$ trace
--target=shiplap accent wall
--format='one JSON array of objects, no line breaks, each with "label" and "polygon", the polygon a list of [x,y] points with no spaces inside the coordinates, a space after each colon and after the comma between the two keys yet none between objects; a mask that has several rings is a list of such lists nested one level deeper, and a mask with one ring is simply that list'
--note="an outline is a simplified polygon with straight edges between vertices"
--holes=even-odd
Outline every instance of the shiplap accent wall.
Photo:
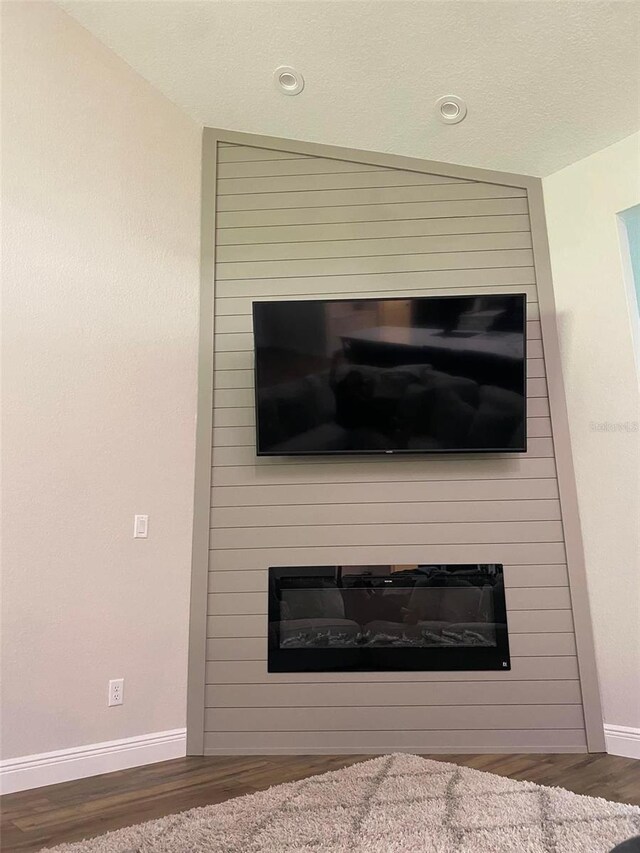
[{"label": "shiplap accent wall", "polygon": [[[585,727],[542,346],[527,194],[522,188],[219,142],[217,163],[213,442],[204,725],[204,752],[357,752],[411,749],[419,751],[586,751]],[[515,455],[349,459],[255,458],[251,305],[253,299],[408,296],[526,292],[528,304],[528,453]],[[415,562],[504,562],[512,661],[510,673],[267,673],[267,568],[272,565],[410,563]]]}]

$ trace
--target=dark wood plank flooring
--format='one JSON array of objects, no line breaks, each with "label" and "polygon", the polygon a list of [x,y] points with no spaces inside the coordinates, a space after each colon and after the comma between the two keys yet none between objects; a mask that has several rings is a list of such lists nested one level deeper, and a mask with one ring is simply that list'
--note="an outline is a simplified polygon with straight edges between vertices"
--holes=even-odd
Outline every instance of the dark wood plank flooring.
[{"label": "dark wood plank flooring", "polygon": [[[373,756],[267,756],[189,757],[0,797],[2,851],[35,851],[64,842],[73,841],[194,807],[215,803],[263,789],[273,785],[348,766]],[[562,787],[580,794],[605,797],[610,800],[640,805],[640,761],[601,754],[592,755],[524,754],[520,755],[448,755],[425,756],[495,773],[515,779]]]}]

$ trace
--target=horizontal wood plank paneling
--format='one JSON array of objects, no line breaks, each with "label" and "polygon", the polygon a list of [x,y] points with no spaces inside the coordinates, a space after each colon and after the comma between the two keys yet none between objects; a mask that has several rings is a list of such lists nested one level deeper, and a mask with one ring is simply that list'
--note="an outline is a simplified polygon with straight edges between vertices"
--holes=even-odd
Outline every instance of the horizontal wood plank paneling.
[{"label": "horizontal wood plank paneling", "polygon": [[[368,483],[351,482],[328,484],[315,484],[311,491],[306,486],[270,484],[248,488],[241,486],[215,487],[212,491],[212,507],[231,506],[291,505],[346,503],[360,504],[367,503],[383,503],[387,505],[395,503],[465,501],[547,499],[552,499],[558,496],[556,479],[551,475],[545,478],[484,479],[438,480],[436,485],[425,486],[423,482],[405,482],[402,487],[402,493],[397,500],[390,498],[389,486],[384,480],[373,487]],[[215,512],[211,520],[215,525]]]},{"label": "horizontal wood plank paneling", "polygon": [[206,732],[204,740],[206,754],[237,752],[248,754],[264,753],[307,754],[332,752],[357,753],[367,752],[376,753],[407,750],[413,752],[440,753],[525,752],[586,752],[586,739],[583,725],[573,729],[521,729],[456,731],[454,736],[450,731],[395,730],[382,732],[362,730],[358,731],[278,732],[248,731],[232,739],[227,732]]},{"label": "horizontal wood plank paneling", "polygon": [[259,569],[268,566],[289,566],[322,565],[416,564],[423,563],[427,552],[431,563],[514,563],[529,565],[564,563],[566,559],[564,543],[525,543],[458,544],[443,544],[386,545],[340,546],[329,544],[311,549],[290,547],[256,549],[214,550],[210,551],[210,569],[217,571],[242,571]]},{"label": "horizontal wood plank paneling", "polygon": [[518,633],[566,633],[573,632],[574,626],[571,609],[516,610],[509,610],[508,617],[509,632]]},{"label": "horizontal wood plank paneling", "polygon": [[548,418],[550,415],[548,400],[547,398],[541,398],[528,398],[527,405],[527,413],[529,417],[544,417]]},{"label": "horizontal wood plank paneling", "polygon": [[[213,446],[221,447],[255,445],[256,433],[254,426],[240,426],[230,427],[222,426],[214,427],[213,432]],[[235,371],[227,371],[231,373]]]},{"label": "horizontal wood plank paneling", "polygon": [[[547,398],[547,387],[545,378],[535,378],[529,377],[527,380],[527,391],[528,399],[539,397]],[[540,343],[535,340],[530,343]]]},{"label": "horizontal wood plank paneling", "polygon": [[[255,445],[233,446],[214,446],[213,455],[213,467],[257,466],[306,465],[327,465],[327,458],[322,456],[292,457],[274,457],[268,456],[256,457],[255,450]],[[553,443],[551,438],[529,438],[526,452],[526,459],[547,458],[553,458]],[[383,455],[369,456],[368,463],[374,465],[395,465],[395,460],[389,457],[393,454]],[[497,454],[498,458],[511,458],[511,454]],[[410,460],[413,456],[409,454],[403,457]],[[518,458],[524,458],[525,454],[517,454]]]},{"label": "horizontal wood plank paneling", "polygon": [[538,378],[542,378],[546,377],[544,360],[541,356],[537,358],[529,358],[527,361],[527,375],[528,379]]},{"label": "horizontal wood plank paneling", "polygon": [[[263,752],[426,750],[585,750],[584,722],[553,445],[526,191],[520,188],[231,144],[219,147],[216,245],[217,249],[211,541],[208,606],[205,750]],[[381,298],[385,297],[525,292],[527,300],[528,453],[516,454],[321,458],[256,458],[251,304],[256,300]],[[282,565],[425,563],[430,562],[503,562],[513,668],[508,672],[270,673],[266,672],[266,615],[267,567]]]},{"label": "horizontal wood plank paneling", "polygon": [[410,455],[399,455],[397,459],[384,459],[354,461],[350,458],[343,461],[326,461],[325,466],[302,461],[297,465],[281,462],[275,457],[266,464],[213,467],[213,486],[262,485],[268,482],[272,485],[302,483],[314,484],[318,483],[385,482],[391,490],[388,494],[388,500],[402,500],[401,492],[394,492],[390,484],[397,482],[509,478],[534,478],[555,477],[555,466],[553,458],[528,458],[524,456],[498,457],[466,456],[462,466],[459,459],[443,456],[426,460]]},{"label": "horizontal wood plank paneling", "polygon": [[220,211],[217,216],[217,229],[262,226],[346,223],[461,217],[521,214],[528,214],[527,198],[521,197],[505,198],[486,195],[479,198],[464,197],[454,200],[420,201],[401,204],[393,203],[382,203],[358,204],[354,206],[316,206],[245,210]]},{"label": "horizontal wood plank paneling", "polygon": [[247,406],[243,407],[237,407],[224,409],[214,408],[214,423],[218,426],[225,426],[230,427],[250,425],[255,425],[255,414],[253,406]]},{"label": "horizontal wood plank paneling", "polygon": [[246,146],[241,146],[218,143],[218,161],[219,165],[230,163],[240,162],[244,163],[251,162],[263,162],[271,160],[296,160],[309,161],[315,159],[307,156],[296,153]]},{"label": "horizontal wood plank paneling", "polygon": [[[313,175],[314,192],[329,190],[390,188],[460,184],[469,184],[468,181],[450,177],[395,170],[378,169],[339,171],[332,172],[317,170],[310,173],[251,176],[220,176],[218,180],[218,192],[221,199],[227,196],[265,194],[274,195],[273,202],[276,207],[281,195],[299,192],[306,198],[308,192],[310,175]],[[335,160],[327,163],[334,164]],[[238,209],[233,207],[225,209]]]},{"label": "horizontal wood plank paneling", "polygon": [[524,189],[457,180],[453,179],[449,183],[428,185],[376,187],[360,189],[356,188],[328,190],[312,189],[277,192],[260,192],[238,195],[217,195],[217,209],[221,215],[227,212],[310,208],[315,210],[326,207],[331,209],[361,206],[448,202],[461,200],[519,198],[527,196]]},{"label": "horizontal wood plank paneling", "polygon": [[406,706],[514,705],[540,704],[543,697],[545,704],[579,705],[581,701],[579,680],[530,681],[439,682],[437,690],[423,682],[407,682],[399,689],[391,693],[386,683],[361,683],[355,692],[350,684],[301,685],[297,684],[226,685],[223,691],[213,684],[206,688],[206,707],[217,708],[339,707]]},{"label": "horizontal wood plank paneling", "polygon": [[[323,158],[301,157],[279,157],[276,162],[275,158],[255,160],[236,159],[232,160],[220,160],[218,164],[218,176],[219,182],[231,179],[240,179],[245,183],[251,183],[254,178],[266,178],[271,181],[280,176],[301,176],[334,175],[345,173],[354,176],[361,174],[382,172],[384,174],[385,170],[375,166],[350,163]],[[223,193],[229,185],[222,185]]]},{"label": "horizontal wood plank paneling", "polygon": [[[264,589],[258,592],[243,592],[240,599],[238,591],[224,593],[209,591],[208,608],[209,615],[214,618],[221,615],[243,616],[248,615],[266,615],[267,611],[266,602],[266,583]],[[216,577],[222,573],[211,572],[210,577]]]},{"label": "horizontal wood plank paneling", "polygon": [[544,587],[568,587],[567,565],[563,564],[551,564],[549,565],[504,565],[506,589],[525,587],[539,588]]},{"label": "horizontal wood plank paneling", "polygon": [[570,611],[571,603],[569,591],[567,587],[560,589],[554,586],[540,587],[506,588],[507,605],[509,612],[529,610],[545,610],[550,612],[557,609],[566,609]]},{"label": "horizontal wood plank paneling", "polygon": [[464,523],[450,522],[442,523],[434,522],[419,524],[348,524],[305,527],[296,525],[280,527],[249,527],[225,529],[219,528],[210,531],[210,548],[218,550],[237,549],[241,544],[244,549],[295,548],[312,548],[321,547],[329,541],[333,546],[420,545],[459,543],[464,544],[518,543],[525,542],[561,543],[563,539],[561,521],[526,521],[522,522],[470,522]]},{"label": "horizontal wood plank paneling", "polygon": [[245,527],[250,520],[252,526],[302,526],[306,528],[317,525],[399,524],[445,522],[461,522],[557,521],[560,517],[560,506],[557,500],[513,500],[509,501],[441,501],[387,504],[373,503],[356,505],[346,504],[273,505],[252,507],[250,512],[242,508],[231,507],[218,509],[212,521],[216,528],[234,529]]},{"label": "horizontal wood plank paneling", "polygon": [[[240,285],[237,280],[218,281],[216,287],[216,299],[277,297],[286,298],[310,297],[339,298],[363,298],[370,295],[387,296],[397,295],[399,290],[405,295],[434,295],[460,292],[460,287],[471,293],[502,292],[525,292],[529,301],[536,302],[535,273],[533,266],[508,266],[496,268],[462,268],[434,270],[394,272],[374,274],[359,272],[350,275],[325,275],[266,279],[260,278],[244,280]],[[476,287],[484,289],[476,291]]]},{"label": "horizontal wood plank paneling", "polygon": [[328,241],[379,240],[395,238],[405,239],[430,237],[435,235],[480,234],[485,235],[506,232],[530,231],[529,216],[525,214],[492,215],[490,223],[485,216],[466,216],[424,220],[420,219],[412,220],[303,225],[226,228],[218,229],[218,249],[245,244],[258,244],[265,247],[281,245],[289,246],[294,252],[296,243],[314,244]]},{"label": "horizontal wood plank paneling", "polygon": [[[267,673],[265,660],[244,660],[238,661],[208,660],[206,670],[206,681],[208,685],[245,684],[334,684],[359,685],[371,683],[393,685],[393,691],[401,689],[405,683],[446,682],[480,683],[488,681],[495,685],[498,675],[494,672],[411,672],[297,673]],[[513,658],[511,671],[499,673],[499,683],[548,681],[552,680],[573,682],[578,679],[577,659],[573,656],[536,657],[535,656]],[[431,689],[433,695],[437,694],[439,687]]]},{"label": "horizontal wood plank paneling", "polygon": [[[366,725],[370,730],[383,731],[396,729],[407,730],[471,731],[476,730],[523,729],[575,729],[584,724],[581,705],[529,705],[502,705],[394,707],[391,714],[386,707],[370,706],[366,712]],[[205,731],[287,731],[362,731],[364,721],[361,714],[345,707],[319,708],[207,708],[205,715]]]},{"label": "horizontal wood plank paneling", "polygon": [[219,262],[259,261],[356,257],[368,256],[374,252],[375,256],[510,249],[531,249],[531,232],[521,231],[436,236],[404,237],[377,239],[372,243],[370,239],[302,242],[291,244],[283,243],[225,246],[218,248],[217,257]]},{"label": "horizontal wood plank paneling", "polygon": [[489,250],[460,252],[454,251],[430,252],[402,255],[371,255],[363,257],[333,257],[317,259],[233,262],[216,264],[216,274],[218,282],[227,281],[253,279],[257,280],[322,276],[375,274],[451,270],[531,267],[533,262],[532,250],[528,249]]}]

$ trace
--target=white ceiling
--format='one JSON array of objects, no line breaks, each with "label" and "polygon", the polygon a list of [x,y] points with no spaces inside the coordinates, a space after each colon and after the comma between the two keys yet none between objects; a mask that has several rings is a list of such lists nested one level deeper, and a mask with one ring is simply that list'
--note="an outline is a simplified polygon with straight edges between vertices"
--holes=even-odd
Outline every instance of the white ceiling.
[{"label": "white ceiling", "polygon": [[[173,0],[59,0],[60,5],[180,107],[203,125],[400,154],[542,176],[626,137],[640,127],[640,3],[635,0],[388,0]],[[468,100],[468,117],[459,125],[444,125],[436,119],[432,105],[439,96],[453,93]],[[279,65],[291,65],[303,73],[307,85],[299,96],[291,97],[278,92],[272,82],[273,71]]]}]

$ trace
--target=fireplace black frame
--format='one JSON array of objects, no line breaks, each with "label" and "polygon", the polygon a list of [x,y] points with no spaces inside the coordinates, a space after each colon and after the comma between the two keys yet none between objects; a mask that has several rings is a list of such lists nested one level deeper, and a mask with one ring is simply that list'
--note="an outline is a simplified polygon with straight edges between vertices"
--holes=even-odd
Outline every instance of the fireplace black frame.
[{"label": "fireplace black frame", "polygon": [[[269,567],[268,619],[268,672],[428,671],[507,671],[511,669],[506,606],[503,578],[503,566],[499,564],[478,564],[478,568],[492,569],[501,582],[495,587],[492,598],[496,646],[463,646],[389,647],[330,648],[322,647],[282,648],[280,644],[280,601],[278,593],[278,581],[305,573],[312,577],[314,572],[343,568],[336,566]],[[458,569],[472,568],[471,564],[442,564],[435,568]]]}]

